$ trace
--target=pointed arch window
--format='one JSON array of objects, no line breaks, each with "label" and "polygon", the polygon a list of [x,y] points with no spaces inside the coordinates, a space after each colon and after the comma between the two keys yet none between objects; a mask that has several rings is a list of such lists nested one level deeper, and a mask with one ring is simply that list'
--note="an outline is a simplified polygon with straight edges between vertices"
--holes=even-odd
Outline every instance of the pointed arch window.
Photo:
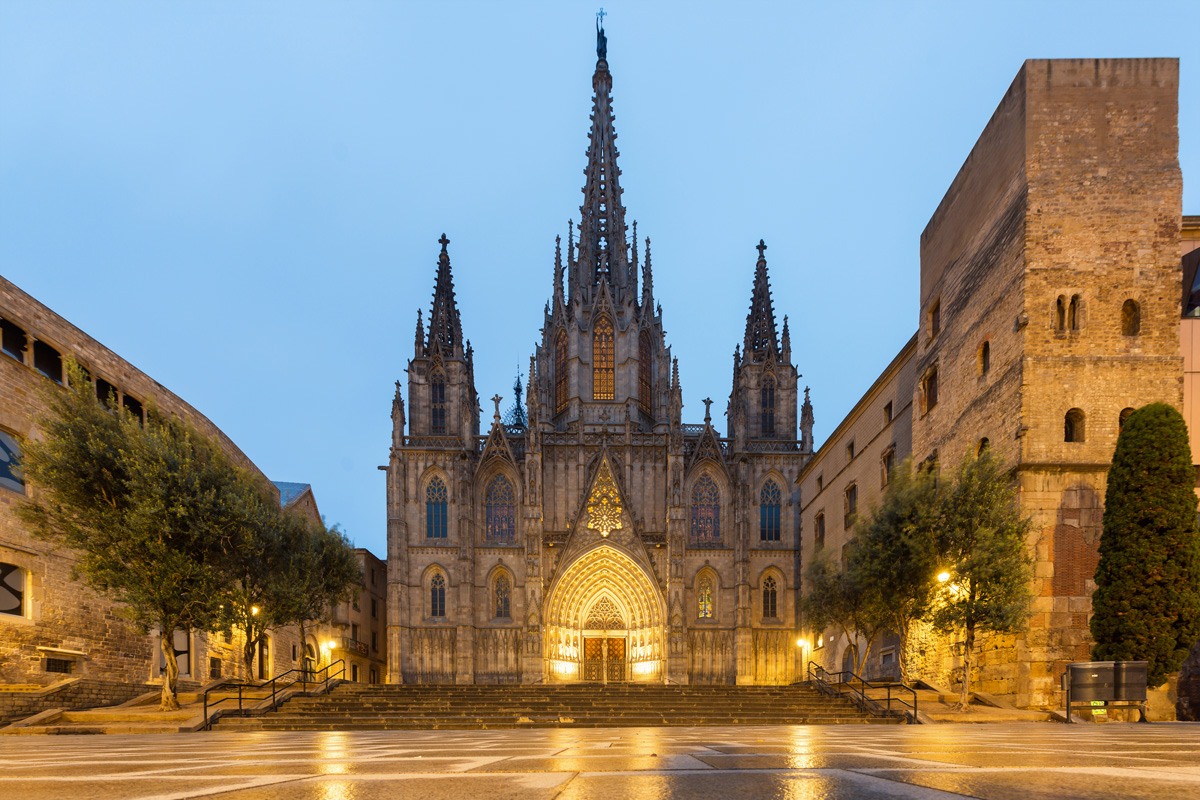
[{"label": "pointed arch window", "polygon": [[768,577],[763,581],[762,600],[762,616],[766,619],[773,619],[777,617],[777,601],[778,595],[777,588],[777,584],[774,577]]},{"label": "pointed arch window", "polygon": [[761,437],[773,437],[775,433],[775,403],[776,385],[773,377],[766,376],[760,389],[760,423]]},{"label": "pointed arch window", "polygon": [[485,497],[485,538],[488,543],[509,544],[515,543],[515,493],[512,485],[503,475],[496,475],[488,485]]},{"label": "pointed arch window", "polygon": [[508,576],[503,574],[496,578],[494,586],[494,617],[498,619],[507,619],[511,617],[511,584]]},{"label": "pointed arch window", "polygon": [[593,400],[615,400],[615,367],[614,330],[611,321],[606,317],[601,317],[596,323],[593,334]]},{"label": "pointed arch window", "polygon": [[568,390],[569,384],[567,367],[568,353],[566,333],[560,330],[555,339],[554,352],[555,407],[555,414],[560,413],[567,408],[568,401]]},{"label": "pointed arch window", "polygon": [[699,619],[714,619],[713,585],[713,581],[711,576],[706,574],[699,581],[697,593],[697,615]]},{"label": "pointed arch window", "polygon": [[652,344],[649,330],[642,330],[639,336],[639,403],[642,409],[648,414],[652,412]]},{"label": "pointed arch window", "polygon": [[430,616],[436,618],[444,618],[446,615],[446,582],[444,576],[440,573],[436,573],[430,581]]},{"label": "pointed arch window", "polygon": [[767,542],[779,542],[781,538],[781,506],[782,494],[778,485],[771,479],[764,486],[760,494],[760,541]]},{"label": "pointed arch window", "polygon": [[431,378],[430,387],[430,402],[431,424],[430,431],[432,435],[445,435],[447,430],[446,386],[444,376],[436,374]]},{"label": "pointed arch window", "polygon": [[690,544],[694,546],[721,546],[720,523],[720,493],[716,484],[709,475],[703,475],[695,484],[692,491],[691,506]]},{"label": "pointed arch window", "polygon": [[439,477],[435,477],[429,483],[426,490],[426,525],[427,539],[447,539],[447,520],[448,492],[445,482]]}]

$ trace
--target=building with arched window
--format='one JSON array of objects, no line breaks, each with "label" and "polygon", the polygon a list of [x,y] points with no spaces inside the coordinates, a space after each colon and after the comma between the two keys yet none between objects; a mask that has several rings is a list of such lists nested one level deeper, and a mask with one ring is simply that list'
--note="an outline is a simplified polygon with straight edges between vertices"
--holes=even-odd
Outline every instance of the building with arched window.
[{"label": "building with arched window", "polygon": [[[736,345],[725,432],[717,429],[707,404],[703,420],[684,424],[679,369],[664,334],[664,313],[654,293],[650,247],[626,220],[614,142],[610,71],[602,45],[592,80],[594,102],[580,222],[557,244],[546,316],[529,324],[542,328],[523,393],[521,385],[507,414],[497,394],[489,426],[480,429],[471,347],[465,341],[451,273],[449,239],[441,236],[432,310],[418,316],[413,358],[407,363],[407,406],[397,384],[388,479],[389,593],[389,681],[412,683],[610,682],[787,683],[800,677],[802,664],[795,644],[798,524],[794,483],[812,448],[812,410],[799,388],[786,316],[779,326],[771,297],[765,242],[758,241],[744,339]],[[766,590],[757,582],[768,567]]]}]

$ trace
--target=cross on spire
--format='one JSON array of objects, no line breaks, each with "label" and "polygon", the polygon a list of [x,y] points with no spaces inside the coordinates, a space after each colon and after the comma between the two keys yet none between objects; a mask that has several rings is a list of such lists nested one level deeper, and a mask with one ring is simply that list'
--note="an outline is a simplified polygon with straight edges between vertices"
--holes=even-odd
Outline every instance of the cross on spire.
[{"label": "cross on spire", "polygon": [[711,406],[713,402],[712,398],[706,398],[702,401],[705,405],[706,410],[705,413],[705,422],[707,423],[711,422]]},{"label": "cross on spire", "polygon": [[442,252],[447,252],[447,247],[450,242],[444,231],[438,241],[441,246]]},{"label": "cross on spire", "polygon": [[603,22],[604,18],[608,15],[602,6],[598,11],[597,16],[598,24],[603,28]]},{"label": "cross on spire", "polygon": [[758,250],[760,259],[765,257],[765,250],[768,248],[763,239],[760,239],[760,241],[756,248]]}]

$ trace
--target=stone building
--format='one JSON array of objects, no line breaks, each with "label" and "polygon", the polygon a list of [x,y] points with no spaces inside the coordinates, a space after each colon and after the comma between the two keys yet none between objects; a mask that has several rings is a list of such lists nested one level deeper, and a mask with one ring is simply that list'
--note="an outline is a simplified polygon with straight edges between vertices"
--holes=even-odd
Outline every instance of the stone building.
[{"label": "stone building", "polygon": [[793,485],[811,450],[812,407],[799,396],[786,318],[778,329],[770,292],[764,243],[759,243],[744,341],[735,348],[726,437],[714,427],[708,407],[702,424],[683,424],[679,367],[665,341],[662,310],[654,293],[649,238],[642,247],[627,220],[619,178],[604,33],[599,28],[591,127],[579,227],[557,243],[552,285],[525,391],[504,419],[496,396],[490,426],[481,433],[472,346],[465,340],[452,282],[448,239],[443,235],[428,325],[418,311],[413,357],[408,361],[407,408],[397,381],[392,446],[387,470],[389,682],[420,683],[614,682],[785,683],[797,676],[796,619],[798,516]]},{"label": "stone building", "polygon": [[[952,468],[965,455],[988,445],[1015,467],[1022,510],[1034,520],[1028,543],[1035,562],[1034,613],[1025,632],[1016,637],[991,637],[980,647],[978,688],[1032,707],[1055,705],[1064,664],[1090,658],[1088,622],[1101,525],[1106,473],[1124,415],[1155,400],[1181,407],[1183,396],[1180,320],[1181,183],[1177,125],[1178,62],[1174,59],[1027,60],[922,234],[919,325],[912,357],[911,456]],[[824,446],[801,478],[804,487],[841,455]],[[947,648],[935,669],[948,677],[952,659]],[[806,500],[804,525],[807,548],[814,534]]]}]

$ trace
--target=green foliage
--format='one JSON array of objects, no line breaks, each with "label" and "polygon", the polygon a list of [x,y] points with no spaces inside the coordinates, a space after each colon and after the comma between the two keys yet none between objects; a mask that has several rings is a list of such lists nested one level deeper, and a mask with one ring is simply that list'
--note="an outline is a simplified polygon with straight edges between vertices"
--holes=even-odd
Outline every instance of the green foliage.
[{"label": "green foliage", "polygon": [[900,663],[902,677],[907,679],[907,665],[904,656],[912,625],[929,613],[937,588],[936,575],[939,569],[938,532],[943,512],[939,486],[935,476],[928,470],[914,471],[910,460],[906,460],[893,470],[880,506],[862,519],[856,527],[855,546],[851,549],[848,569],[862,585],[870,586],[883,600],[872,607],[881,615],[873,623],[877,628],[893,630],[901,638]]},{"label": "green foliage", "polygon": [[216,622],[222,591],[228,582],[224,570],[232,543],[229,525],[238,473],[221,451],[184,422],[149,409],[144,424],[125,410],[100,404],[86,375],[74,364],[67,365],[71,389],[47,388],[46,397],[51,412],[41,423],[44,439],[25,442],[23,465],[28,480],[37,488],[32,501],[17,510],[37,535],[78,550],[77,574],[89,585],[123,603],[130,618],[143,629],[158,628],[167,668],[163,697],[164,708],[177,707],[174,692],[177,669],[169,640],[176,629],[211,629]]},{"label": "green foliage", "polygon": [[887,599],[882,593],[879,586],[870,582],[861,572],[853,568],[857,543],[853,541],[847,546],[845,566],[840,569],[827,558],[816,558],[807,568],[805,577],[809,590],[802,603],[802,613],[807,624],[814,630],[824,630],[831,627],[837,628],[851,641],[860,635],[866,644],[859,649],[855,671],[861,674],[869,654],[871,644],[887,617]]},{"label": "green foliage", "polygon": [[938,553],[949,580],[932,614],[932,624],[943,633],[964,632],[962,698],[963,706],[969,698],[970,665],[977,632],[1011,633],[1020,630],[1028,619],[1031,603],[1032,560],[1025,541],[1031,520],[1020,516],[1015,484],[1010,474],[990,450],[985,449],[977,458],[968,457],[962,462],[953,482],[942,494]]},{"label": "green foliage", "polygon": [[1150,685],[1161,685],[1169,673],[1177,671],[1191,646],[1200,638],[1200,540],[1197,529],[1195,481],[1186,425],[1178,410],[1158,402],[1139,409],[1128,417],[1119,435],[1108,479],[1091,629],[1095,641],[1093,657],[1103,660],[1147,660]]}]

